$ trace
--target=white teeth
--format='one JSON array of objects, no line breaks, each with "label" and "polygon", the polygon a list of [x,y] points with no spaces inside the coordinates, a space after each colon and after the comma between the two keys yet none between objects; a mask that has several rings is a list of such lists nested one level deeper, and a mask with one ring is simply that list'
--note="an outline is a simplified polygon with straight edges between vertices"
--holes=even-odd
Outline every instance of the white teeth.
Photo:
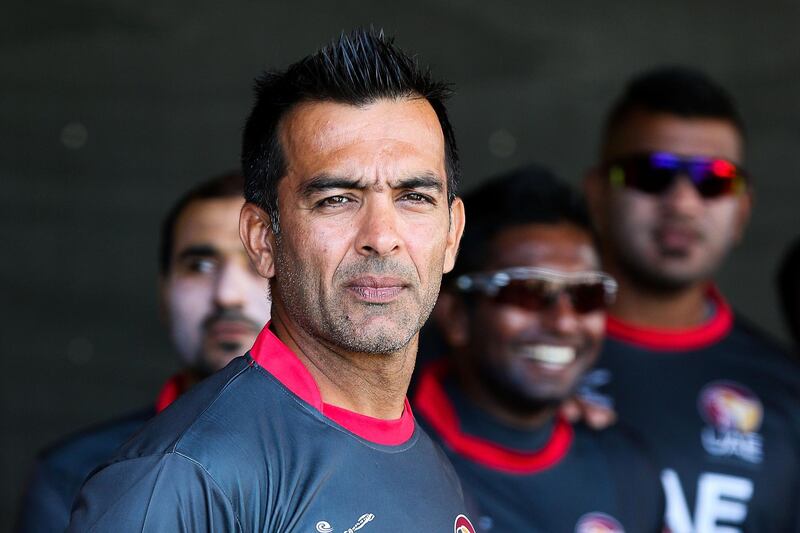
[{"label": "white teeth", "polygon": [[541,345],[536,345],[527,350],[528,357],[538,362],[549,365],[564,366],[569,364],[575,360],[575,348],[567,346]]}]

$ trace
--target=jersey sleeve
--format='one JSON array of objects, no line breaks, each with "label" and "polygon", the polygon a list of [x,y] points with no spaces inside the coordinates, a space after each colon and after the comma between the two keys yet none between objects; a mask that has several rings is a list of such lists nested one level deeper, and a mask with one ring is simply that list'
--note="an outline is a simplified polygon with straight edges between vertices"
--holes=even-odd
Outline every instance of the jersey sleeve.
[{"label": "jersey sleeve", "polygon": [[182,532],[241,531],[241,526],[229,499],[202,466],[191,459],[176,452],[161,455],[140,457],[114,463],[98,471],[86,481],[75,503],[68,532],[110,532],[117,533],[167,531]]},{"label": "jersey sleeve", "polygon": [[63,531],[69,522],[70,506],[76,489],[71,487],[70,481],[59,475],[58,471],[45,461],[38,461],[34,468],[29,484],[23,497],[18,517],[17,532],[22,533],[32,533],[56,531]]}]

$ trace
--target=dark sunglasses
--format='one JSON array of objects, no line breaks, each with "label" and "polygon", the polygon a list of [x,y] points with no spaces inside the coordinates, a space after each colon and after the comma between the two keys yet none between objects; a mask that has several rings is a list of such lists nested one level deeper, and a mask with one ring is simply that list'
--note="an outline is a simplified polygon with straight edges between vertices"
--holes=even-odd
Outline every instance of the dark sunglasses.
[{"label": "dark sunglasses", "polygon": [[518,267],[489,272],[462,275],[456,279],[455,284],[461,292],[478,292],[498,303],[511,305],[531,311],[540,311],[550,308],[559,298],[562,293],[567,295],[574,310],[580,314],[584,314],[607,309],[614,300],[617,289],[617,283],[605,273],[593,271],[573,272],[563,272],[544,268],[526,267]]},{"label": "dark sunglasses", "polygon": [[738,193],[746,189],[747,173],[740,167],[726,159],[699,157],[682,157],[666,152],[653,152],[633,155],[613,160],[604,166],[612,185],[626,187],[650,194],[660,194],[669,189],[679,175],[687,176],[702,198],[714,198]]}]

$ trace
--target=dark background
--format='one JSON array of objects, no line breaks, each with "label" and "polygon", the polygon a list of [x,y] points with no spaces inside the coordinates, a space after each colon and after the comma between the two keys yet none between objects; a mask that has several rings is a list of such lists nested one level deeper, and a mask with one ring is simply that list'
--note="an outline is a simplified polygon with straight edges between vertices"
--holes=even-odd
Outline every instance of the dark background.
[{"label": "dark background", "polygon": [[593,160],[601,117],[626,78],[641,69],[666,62],[703,67],[731,90],[739,102],[750,133],[748,166],[757,179],[756,211],[746,239],[719,275],[720,284],[738,310],[780,338],[786,338],[776,306],[772,279],[776,263],[786,245],[800,230],[796,201],[800,192],[800,2],[690,1],[651,2],[643,1],[512,2],[501,0],[371,2],[294,0],[287,2],[74,1],[6,2],[0,8],[0,271],[2,311],[0,334],[0,530],[8,529],[36,449],[67,432],[147,404],[176,365],[158,320],[156,300],[156,248],[159,220],[176,196],[194,182],[237,165],[240,131],[251,102],[251,79],[265,67],[287,65],[347,28],[371,24],[385,28],[458,88],[450,109],[462,151],[466,189],[491,174],[531,160],[543,162],[576,184]]}]

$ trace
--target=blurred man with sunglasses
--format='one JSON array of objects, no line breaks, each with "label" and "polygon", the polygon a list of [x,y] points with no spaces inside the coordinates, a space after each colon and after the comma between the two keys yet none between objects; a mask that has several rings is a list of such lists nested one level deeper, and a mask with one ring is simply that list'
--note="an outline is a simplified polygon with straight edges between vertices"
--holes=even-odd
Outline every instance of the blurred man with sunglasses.
[{"label": "blurred man with sunglasses", "polygon": [[584,203],[572,189],[539,167],[528,167],[490,181],[464,198],[470,218],[455,267],[446,281],[434,314],[449,350],[449,357],[422,370],[414,397],[416,413],[442,444],[481,512],[481,529],[493,532],[627,531],[643,533],[661,531],[664,504],[656,468],[618,427],[599,432],[570,424],[558,414],[560,404],[572,395],[578,382],[598,356],[604,334],[606,306],[613,301],[617,283],[600,270]]},{"label": "blurred man with sunglasses", "polygon": [[741,118],[727,93],[702,74],[682,67],[651,71],[633,80],[608,117],[602,141],[600,164],[587,176],[586,189],[600,241],[604,268],[618,280],[619,292],[608,321],[608,335],[599,366],[589,381],[596,398],[607,392],[622,420],[639,430],[663,467],[661,478],[667,495],[667,521],[672,532],[797,531],[797,504],[800,499],[800,410],[798,369],[767,339],[735,315],[712,281],[713,275],[742,235],[751,211],[752,180],[743,168],[744,134]]}]

